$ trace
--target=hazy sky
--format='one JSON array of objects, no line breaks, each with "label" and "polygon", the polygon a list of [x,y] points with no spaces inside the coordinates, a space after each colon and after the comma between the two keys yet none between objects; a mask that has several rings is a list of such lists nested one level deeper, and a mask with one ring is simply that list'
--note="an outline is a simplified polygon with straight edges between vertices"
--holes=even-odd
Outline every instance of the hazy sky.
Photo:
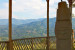
[{"label": "hazy sky", "polygon": [[[12,3],[13,5],[12,5],[12,8],[13,8],[13,14],[12,15],[13,18],[17,18],[17,19],[37,19],[37,18],[46,18],[46,11],[47,9],[46,9],[47,8],[47,3],[46,0],[12,0]],[[8,18],[8,5],[9,3],[8,3],[8,0],[0,0],[0,19],[5,19]],[[61,0],[50,0],[50,18],[56,17],[56,11],[58,6],[58,2],[60,2]],[[75,12],[75,9],[73,9],[73,13]],[[64,1],[65,1],[65,0]],[[66,0],[67,1],[67,0]]]}]

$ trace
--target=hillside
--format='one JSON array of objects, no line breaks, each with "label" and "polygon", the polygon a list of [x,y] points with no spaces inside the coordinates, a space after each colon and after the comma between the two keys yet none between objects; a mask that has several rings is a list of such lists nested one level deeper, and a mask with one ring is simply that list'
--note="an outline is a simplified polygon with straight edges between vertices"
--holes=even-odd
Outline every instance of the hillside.
[{"label": "hillside", "polygon": [[[33,22],[19,24],[18,25],[14,25],[12,31],[12,33],[13,39],[24,38],[35,37],[39,37],[43,36],[41,37],[46,36],[47,32],[47,19],[39,19],[32,21]],[[6,25],[0,25],[0,37],[8,37],[8,26]],[[50,18],[49,24],[50,28],[50,36],[54,36],[55,35],[54,31],[56,18]],[[72,21],[72,26],[74,30],[75,28],[75,22],[74,24],[75,18],[73,18]],[[22,20],[22,22],[23,22],[23,21]],[[15,22],[14,21],[14,23],[15,23]]]},{"label": "hillside", "polygon": [[[32,22],[27,24],[23,24],[18,26],[14,28],[13,29],[13,34],[17,35],[16,34],[20,37],[18,38],[29,37],[37,37],[46,36],[47,32],[47,20],[45,18],[44,20],[35,22]],[[54,22],[55,24],[55,19],[50,19],[50,26],[51,30],[50,28],[50,34],[51,36],[54,35],[54,24],[55,26]],[[15,35],[13,35],[13,36],[14,36]]]},{"label": "hillside", "polygon": [[[12,25],[18,25],[25,24],[36,21],[42,20],[44,19],[38,19],[40,20],[36,19],[24,19],[26,20],[22,19],[18,19],[12,18]],[[0,19],[0,25],[8,25],[8,19]]]}]

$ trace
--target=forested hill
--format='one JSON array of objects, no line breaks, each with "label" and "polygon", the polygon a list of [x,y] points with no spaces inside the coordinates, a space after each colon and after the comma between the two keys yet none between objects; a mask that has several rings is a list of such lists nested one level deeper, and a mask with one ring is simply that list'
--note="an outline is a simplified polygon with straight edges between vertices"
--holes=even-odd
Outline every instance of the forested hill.
[{"label": "forested hill", "polygon": [[[14,29],[12,29],[12,33],[13,39],[23,38],[36,37],[46,36],[47,34],[47,19],[46,18],[42,19],[32,19],[26,20],[30,22],[26,23],[25,24],[25,20],[22,20],[21,19],[20,25],[18,21],[20,21],[20,20],[16,19],[14,21],[15,24],[12,24],[15,26],[11,27]],[[2,37],[6,37],[7,40],[8,34],[8,26],[6,25],[0,25],[0,38],[3,38],[0,40],[4,40],[6,39]],[[50,28],[50,36],[54,36],[55,35],[54,31],[55,27],[55,24],[56,18],[50,18],[49,24]],[[73,29],[75,29],[75,22],[74,24],[75,19],[74,17],[72,21],[73,22],[72,26],[73,24]],[[17,25],[15,21],[18,20],[17,22],[18,24]],[[32,21],[29,21],[30,20]],[[22,22],[24,23],[21,23]]]},{"label": "forested hill", "polygon": [[[27,20],[22,19],[18,19],[12,18],[12,25],[18,25],[25,24],[36,21],[43,20],[43,18],[39,19],[25,19]],[[8,25],[8,19],[0,19],[0,25]]]}]

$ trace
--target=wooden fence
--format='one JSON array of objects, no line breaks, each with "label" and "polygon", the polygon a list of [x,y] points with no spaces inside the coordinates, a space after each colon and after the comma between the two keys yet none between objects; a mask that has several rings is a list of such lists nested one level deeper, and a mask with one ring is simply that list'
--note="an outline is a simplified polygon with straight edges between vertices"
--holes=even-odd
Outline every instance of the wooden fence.
[{"label": "wooden fence", "polygon": [[[47,44],[46,42],[47,40],[46,41],[47,37],[37,37],[35,38],[28,38],[20,39],[16,39],[12,40],[13,44],[13,50],[46,50]],[[55,36],[51,36],[50,38],[49,36],[49,46],[50,44],[49,48],[52,49],[56,49],[56,41]],[[9,43],[8,41],[3,41],[1,42],[0,43],[0,50],[9,50],[9,46],[10,48]]]}]

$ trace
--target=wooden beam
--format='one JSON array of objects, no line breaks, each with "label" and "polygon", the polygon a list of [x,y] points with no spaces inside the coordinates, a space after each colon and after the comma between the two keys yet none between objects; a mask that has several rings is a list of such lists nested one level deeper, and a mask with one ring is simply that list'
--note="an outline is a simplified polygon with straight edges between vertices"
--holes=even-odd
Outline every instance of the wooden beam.
[{"label": "wooden beam", "polygon": [[[71,15],[71,23],[72,21],[72,0],[70,0],[69,3],[69,7]],[[73,49],[73,44],[71,40],[71,46]]]},{"label": "wooden beam", "polygon": [[45,49],[49,50],[49,0],[47,0],[47,48]]},{"label": "wooden beam", "polygon": [[70,11],[71,15],[71,21],[72,19],[72,2],[73,4],[72,0],[68,0],[69,4]]},{"label": "wooden beam", "polygon": [[13,45],[12,40],[12,0],[9,0],[9,50],[13,50],[13,46],[12,43]]}]

